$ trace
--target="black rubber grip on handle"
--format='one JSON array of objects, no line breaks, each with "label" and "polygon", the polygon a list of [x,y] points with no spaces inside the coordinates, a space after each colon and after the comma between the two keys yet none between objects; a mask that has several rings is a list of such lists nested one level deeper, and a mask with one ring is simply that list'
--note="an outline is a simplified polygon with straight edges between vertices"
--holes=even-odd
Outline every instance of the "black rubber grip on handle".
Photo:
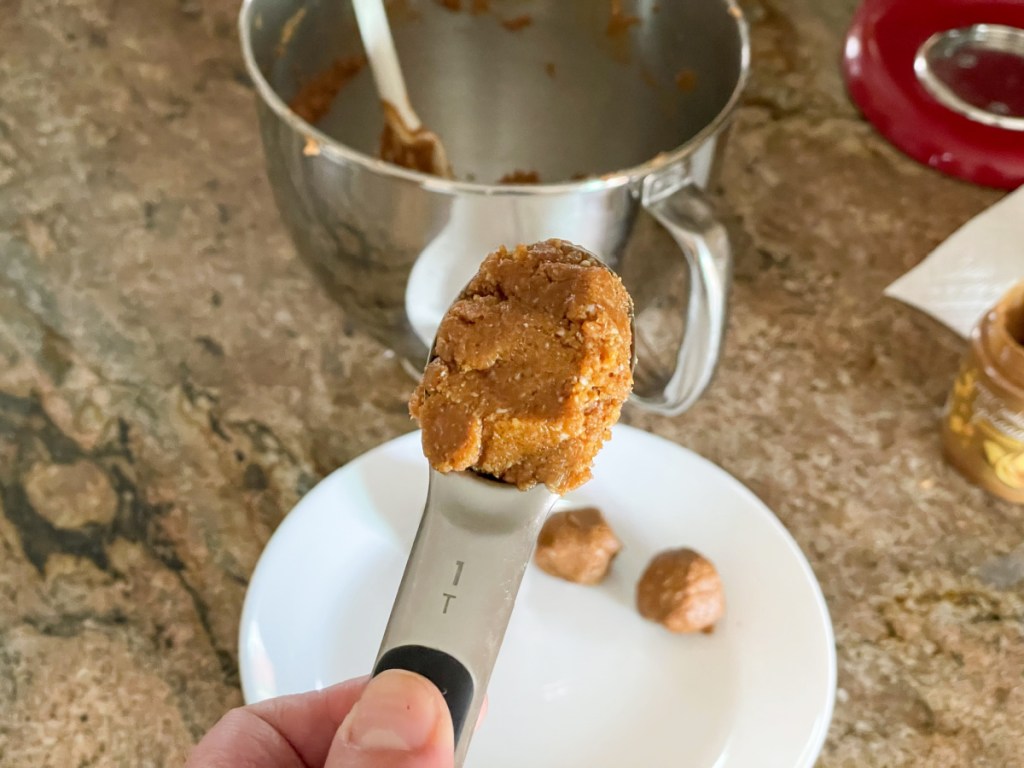
[{"label": "black rubber grip on handle", "polygon": [[416,645],[394,647],[383,655],[373,671],[374,677],[387,669],[401,669],[417,673],[434,683],[443,695],[451,714],[456,742],[458,742],[474,694],[474,685],[471,674],[458,660],[446,653],[432,648]]}]

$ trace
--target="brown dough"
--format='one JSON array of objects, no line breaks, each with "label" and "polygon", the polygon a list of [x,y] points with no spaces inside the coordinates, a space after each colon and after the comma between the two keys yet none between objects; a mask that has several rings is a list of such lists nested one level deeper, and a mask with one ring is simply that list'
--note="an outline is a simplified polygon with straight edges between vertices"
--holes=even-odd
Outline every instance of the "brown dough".
[{"label": "brown dough", "polygon": [[720,578],[712,563],[692,549],[682,548],[659,553],[649,564],[637,586],[637,607],[642,616],[660,623],[673,632],[686,633],[699,631],[710,632],[723,615],[725,608],[724,595]]},{"label": "brown dough", "polygon": [[381,102],[384,118],[384,126],[381,133],[379,152],[381,159],[398,166],[445,178],[452,178],[453,174],[448,162],[446,154],[438,136],[423,125],[413,131],[407,126],[394,106],[385,100]]},{"label": "brown dough", "polygon": [[538,172],[530,170],[518,170],[518,169],[502,176],[497,183],[502,184],[538,184],[541,180]]},{"label": "brown dough", "polygon": [[343,58],[336,58],[329,68],[316,74],[304,83],[288,106],[297,115],[310,124],[315,124],[328,114],[337,95],[346,84],[358,75],[367,62],[366,57],[362,54]]},{"label": "brown dough", "polygon": [[541,483],[560,495],[590,479],[592,461],[619,416],[620,410],[632,387],[631,301],[619,278],[578,247],[562,240],[550,240],[509,251],[503,248],[488,256],[471,282],[442,319],[435,343],[435,353],[410,401],[410,411],[423,428],[423,451],[433,467],[442,472],[471,469],[525,489]]},{"label": "brown dough", "polygon": [[539,534],[535,558],[537,565],[551,575],[573,582],[589,585],[597,584],[604,580],[615,557],[623,546],[597,508],[590,507],[551,514]]}]

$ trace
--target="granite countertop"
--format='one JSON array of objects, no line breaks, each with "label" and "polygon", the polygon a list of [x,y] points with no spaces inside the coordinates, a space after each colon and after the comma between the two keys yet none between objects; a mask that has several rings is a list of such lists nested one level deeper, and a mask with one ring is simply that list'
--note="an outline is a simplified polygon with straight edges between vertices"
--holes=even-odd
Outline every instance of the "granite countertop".
[{"label": "granite countertop", "polygon": [[[274,209],[263,169],[251,87],[241,65],[235,31],[236,3],[225,0],[71,0],[59,3],[3,3],[0,46],[0,707],[0,764],[11,767],[174,766],[227,708],[240,704],[236,632],[247,579],[268,537],[298,498],[331,469],[411,427],[405,408],[411,384],[392,354],[351,329],[296,258]],[[672,420],[630,412],[627,421],[687,445],[735,474],[773,508],[804,549],[819,577],[835,623],[841,689],[821,766],[1024,766],[1024,513],[968,485],[941,460],[937,420],[964,344],[932,320],[880,296],[883,287],[999,194],[939,176],[897,154],[863,122],[845,97],[837,64],[854,0],[750,0],[755,72],[732,135],[718,194],[730,216],[737,252],[732,322],[718,381],[693,411]]]}]

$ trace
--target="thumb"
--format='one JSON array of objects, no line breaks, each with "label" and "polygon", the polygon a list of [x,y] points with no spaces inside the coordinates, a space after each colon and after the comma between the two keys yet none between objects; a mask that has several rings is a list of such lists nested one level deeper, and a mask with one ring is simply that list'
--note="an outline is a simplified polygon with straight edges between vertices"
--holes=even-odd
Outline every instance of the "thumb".
[{"label": "thumb", "polygon": [[324,768],[453,768],[454,736],[449,710],[440,691],[424,677],[404,670],[387,670],[371,680],[335,734]]}]

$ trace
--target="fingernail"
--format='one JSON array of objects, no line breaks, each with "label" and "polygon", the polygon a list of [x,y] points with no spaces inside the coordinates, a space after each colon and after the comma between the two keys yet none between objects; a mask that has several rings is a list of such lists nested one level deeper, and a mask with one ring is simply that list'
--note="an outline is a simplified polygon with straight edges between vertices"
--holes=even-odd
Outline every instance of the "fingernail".
[{"label": "fingernail", "polygon": [[360,750],[382,750],[415,751],[429,744],[437,730],[439,693],[428,680],[418,675],[400,670],[387,670],[370,681],[361,697],[340,726],[340,737],[349,745]]}]

